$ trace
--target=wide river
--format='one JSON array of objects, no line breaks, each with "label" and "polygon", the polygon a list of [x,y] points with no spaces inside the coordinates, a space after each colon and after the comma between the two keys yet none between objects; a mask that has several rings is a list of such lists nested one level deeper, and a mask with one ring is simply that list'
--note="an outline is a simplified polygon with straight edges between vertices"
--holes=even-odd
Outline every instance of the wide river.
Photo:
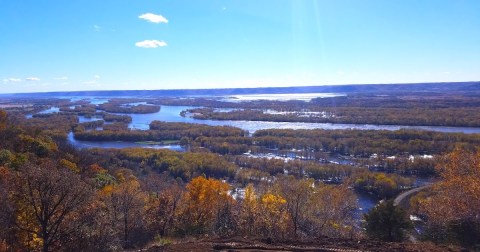
[{"label": "wide river", "polygon": [[267,129],[327,129],[331,130],[338,129],[349,129],[372,130],[388,130],[411,129],[445,132],[456,132],[469,134],[480,133],[480,128],[460,127],[426,126],[413,126],[391,125],[356,124],[343,124],[321,123],[286,122],[247,121],[213,120],[200,120],[189,117],[183,117],[179,115],[181,111],[194,108],[195,107],[179,106],[161,106],[161,110],[159,112],[150,114],[129,114],[132,118],[132,123],[128,126],[133,129],[148,130],[150,122],[156,120],[170,122],[181,122],[205,124],[215,126],[220,126],[224,125],[236,127],[246,130],[252,133],[258,130]]},{"label": "wide river", "polygon": [[[253,134],[256,130],[269,129],[328,129],[332,130],[337,129],[381,130],[388,130],[411,129],[452,133],[453,132],[471,134],[480,133],[480,128],[468,127],[454,127],[432,126],[413,126],[391,125],[355,124],[310,123],[294,122],[276,122],[254,121],[242,121],[200,120],[189,117],[184,117],[180,116],[180,112],[184,110],[194,108],[187,106],[161,106],[161,110],[157,113],[145,114],[127,114],[132,117],[132,121],[129,125],[130,129],[143,130],[148,130],[151,122],[155,120],[170,122],[176,122],[195,123],[216,126],[220,126],[224,125],[236,127],[246,130]],[[69,141],[75,146],[81,148],[91,148],[95,147],[104,148],[146,147],[149,148],[167,148],[177,150],[182,150],[178,145],[163,146],[137,143],[116,142],[79,141],[74,139],[73,134],[69,134]],[[95,120],[99,118],[86,118],[80,117],[80,122]]]}]

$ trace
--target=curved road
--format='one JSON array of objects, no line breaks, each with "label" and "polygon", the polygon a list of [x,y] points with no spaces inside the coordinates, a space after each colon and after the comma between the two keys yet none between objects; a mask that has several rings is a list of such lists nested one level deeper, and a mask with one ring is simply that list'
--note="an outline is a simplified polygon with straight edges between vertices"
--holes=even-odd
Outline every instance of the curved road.
[{"label": "curved road", "polygon": [[434,184],[429,184],[409,190],[404,192],[397,196],[394,200],[394,206],[398,206],[404,200],[410,196],[410,195],[425,189],[430,187]]}]

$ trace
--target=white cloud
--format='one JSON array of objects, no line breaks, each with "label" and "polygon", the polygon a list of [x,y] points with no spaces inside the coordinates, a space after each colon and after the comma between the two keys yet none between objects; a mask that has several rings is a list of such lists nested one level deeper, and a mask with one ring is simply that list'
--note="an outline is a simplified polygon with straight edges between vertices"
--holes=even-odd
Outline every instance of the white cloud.
[{"label": "white cloud", "polygon": [[3,82],[7,82],[5,83],[12,82],[21,82],[22,80],[23,79],[15,78],[6,78],[8,79],[3,79]]},{"label": "white cloud", "polygon": [[167,46],[167,43],[163,41],[155,40],[145,40],[136,43],[134,44],[138,47],[145,48],[154,48]]},{"label": "white cloud", "polygon": [[56,80],[68,80],[68,77],[64,76],[60,77],[53,78]]},{"label": "white cloud", "polygon": [[102,28],[101,26],[97,25],[93,25],[93,27],[96,32],[100,32]]},{"label": "white cloud", "polygon": [[140,15],[139,18],[154,23],[168,23],[168,20],[166,18],[161,15],[157,15],[152,13],[147,13]]},{"label": "white cloud", "polygon": [[95,80],[96,79],[100,79],[100,76],[98,75],[94,75]]},{"label": "white cloud", "polygon": [[41,80],[37,77],[29,77],[24,80],[28,81],[39,81]]}]

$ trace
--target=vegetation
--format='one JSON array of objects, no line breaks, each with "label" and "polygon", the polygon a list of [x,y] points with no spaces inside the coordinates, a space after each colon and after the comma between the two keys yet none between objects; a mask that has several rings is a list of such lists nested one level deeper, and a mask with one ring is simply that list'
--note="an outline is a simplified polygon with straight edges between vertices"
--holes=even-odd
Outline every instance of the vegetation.
[{"label": "vegetation", "polygon": [[98,105],[97,108],[100,110],[102,110],[110,113],[141,114],[155,113],[160,111],[160,106],[156,105],[147,105],[143,104],[131,105],[131,103],[127,101],[125,101],[121,99],[113,99],[106,103]]},{"label": "vegetation", "polygon": [[[5,249],[56,251],[60,250],[90,250],[101,251],[142,246],[159,234],[165,236],[213,234],[224,236],[243,234],[268,237],[272,239],[284,239],[290,235],[301,237],[327,235],[339,237],[350,236],[357,231],[352,227],[352,212],[356,207],[353,192],[345,187],[324,185],[313,180],[298,180],[293,177],[284,177],[274,183],[262,183],[256,186],[248,185],[244,197],[231,197],[231,185],[215,178],[223,178],[233,182],[238,167],[217,155],[209,153],[181,153],[165,150],[138,149],[77,151],[61,144],[53,142],[41,131],[30,131],[8,123],[7,115],[3,112],[0,136],[6,140],[1,143],[0,193],[2,208],[0,219],[3,228],[0,237]],[[14,139],[24,139],[24,144],[16,146]],[[46,147],[45,151],[37,151],[38,143]],[[240,223],[251,222],[248,229]],[[77,239],[82,239],[83,243],[76,243]],[[201,174],[208,174],[208,179]]]},{"label": "vegetation", "polygon": [[399,194],[403,190],[413,187],[413,179],[405,178],[400,176],[396,174],[374,173],[368,172],[356,173],[352,178],[353,184],[355,189],[361,192],[368,193],[372,194],[381,199],[390,199]]},{"label": "vegetation", "polygon": [[472,246],[480,243],[480,195],[478,189],[480,186],[480,150],[473,151],[457,148],[451,153],[445,156],[438,168],[442,180],[435,184],[428,193],[426,193],[416,199],[417,203],[416,213],[425,217],[427,229],[425,233],[426,238],[441,242],[450,242],[459,243],[465,246]]},{"label": "vegetation", "polygon": [[[477,114],[471,112],[480,106],[477,98],[464,96],[449,99],[431,95],[424,105],[417,98],[399,97],[382,98],[360,95],[326,100],[277,102],[273,101],[239,102],[237,112],[214,112],[213,107],[227,108],[236,104],[208,99],[148,99],[148,106],[143,99],[118,99],[97,107],[84,101],[74,103],[66,100],[39,100],[29,109],[20,108],[6,112],[0,110],[0,228],[0,250],[13,251],[113,251],[144,248],[151,242],[170,243],[172,239],[187,237],[244,237],[263,240],[267,242],[335,238],[376,239],[401,242],[411,225],[406,213],[414,214],[423,220],[422,238],[436,242],[451,243],[473,248],[480,243],[479,167],[480,159],[480,135],[409,130],[387,131],[359,130],[299,130],[279,129],[259,130],[252,134],[235,127],[153,121],[146,131],[128,129],[131,116],[110,113],[151,113],[158,105],[201,104],[206,108],[190,112],[250,116],[265,116],[264,110],[269,109],[288,113],[268,116],[291,117],[292,121],[330,119],[353,120],[375,122],[381,119],[391,122],[432,123],[455,125],[475,124]],[[68,144],[65,137],[71,131],[80,140],[180,143],[186,152],[135,148],[78,150]],[[435,184],[412,197],[409,210],[394,206],[391,200],[401,192],[413,188],[415,179],[412,175],[439,179]],[[365,231],[360,227],[356,193],[368,193],[379,199],[387,199],[365,215]],[[54,106],[60,107],[62,112],[25,117],[25,113]],[[98,117],[104,120],[79,123],[78,116]],[[329,113],[313,113],[311,117],[304,117],[305,113],[324,111]],[[427,113],[444,113],[436,119]]]},{"label": "vegetation", "polygon": [[372,209],[370,212],[365,215],[366,227],[366,231],[369,236],[373,238],[376,238],[387,241],[399,241],[403,240],[405,231],[413,227],[409,220],[405,211],[399,207],[394,206],[393,200],[389,200],[383,202]]},{"label": "vegetation", "polygon": [[125,127],[107,126],[105,125],[103,130],[83,131],[75,131],[75,138],[80,140],[101,141],[129,141],[133,142],[146,141],[181,140],[183,138],[196,138],[201,136],[212,137],[242,136],[246,133],[240,129],[226,126],[212,126],[181,123],[174,123],[154,121],[150,126],[151,130],[147,131],[130,130]]},{"label": "vegetation", "polygon": [[[191,101],[187,104],[184,100],[182,105],[209,107],[188,110],[186,114],[198,119],[233,120],[292,122],[327,123],[368,124],[426,126],[453,126],[476,127],[480,126],[480,117],[476,112],[480,105],[480,99],[465,95],[461,96],[447,96],[436,94],[406,94],[399,94],[384,96],[361,94],[338,97],[314,99],[310,102],[298,101],[263,101],[220,104],[214,101],[208,102],[204,100]],[[213,108],[239,108],[228,112],[219,112]]]},{"label": "vegetation", "polygon": [[260,130],[253,133],[258,145],[270,148],[289,149],[287,148],[321,150],[335,152],[344,155],[351,155],[365,157],[369,157],[373,154],[395,155],[400,153],[419,154],[438,154],[454,150],[456,144],[463,144],[472,148],[480,143],[480,135],[474,134],[469,135],[458,133],[445,133],[428,131],[408,130],[386,131],[388,130],[327,130],[317,129],[311,130],[269,129],[267,130]]}]

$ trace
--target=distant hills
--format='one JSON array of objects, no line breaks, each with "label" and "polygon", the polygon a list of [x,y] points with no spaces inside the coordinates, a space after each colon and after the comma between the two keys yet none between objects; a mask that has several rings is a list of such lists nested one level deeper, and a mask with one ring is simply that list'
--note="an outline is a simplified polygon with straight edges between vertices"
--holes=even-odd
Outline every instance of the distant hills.
[{"label": "distant hills", "polygon": [[437,93],[454,93],[480,94],[480,81],[474,82],[452,82],[430,83],[398,84],[362,84],[340,85],[307,86],[293,87],[270,87],[248,88],[234,88],[212,89],[181,89],[159,90],[122,90],[100,91],[85,91],[63,92],[24,93],[1,95],[3,96],[26,97],[47,97],[70,96],[138,96],[146,97],[173,96],[212,96],[235,95],[258,94],[276,94],[299,93],[372,93],[410,93],[414,92]]}]

